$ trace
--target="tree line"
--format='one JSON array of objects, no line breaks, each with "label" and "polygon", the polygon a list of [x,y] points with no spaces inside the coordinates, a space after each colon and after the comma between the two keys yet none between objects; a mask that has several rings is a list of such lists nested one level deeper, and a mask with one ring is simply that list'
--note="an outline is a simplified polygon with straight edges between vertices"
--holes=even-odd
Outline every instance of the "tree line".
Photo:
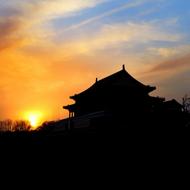
[{"label": "tree line", "polygon": [[5,120],[1,121],[0,122],[0,132],[17,132],[26,131],[30,131],[32,127],[31,126],[29,122],[29,121],[22,120],[18,120],[14,121],[10,119]]}]

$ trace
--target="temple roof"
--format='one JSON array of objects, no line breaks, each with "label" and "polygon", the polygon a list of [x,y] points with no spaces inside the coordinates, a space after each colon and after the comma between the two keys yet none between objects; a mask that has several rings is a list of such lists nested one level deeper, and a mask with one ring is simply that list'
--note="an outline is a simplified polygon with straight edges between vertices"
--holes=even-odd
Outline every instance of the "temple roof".
[{"label": "temple roof", "polygon": [[114,86],[121,86],[126,89],[126,88],[133,91],[134,90],[140,92],[138,91],[149,93],[154,90],[156,89],[156,87],[152,87],[147,85],[145,85],[138,81],[134,78],[126,71],[124,66],[123,65],[123,69],[109,76],[98,81],[97,79],[96,81],[91,87],[80,93],[70,97],[70,98],[75,100],[76,99],[79,97],[88,95],[89,94],[99,91],[109,86],[113,87]]}]

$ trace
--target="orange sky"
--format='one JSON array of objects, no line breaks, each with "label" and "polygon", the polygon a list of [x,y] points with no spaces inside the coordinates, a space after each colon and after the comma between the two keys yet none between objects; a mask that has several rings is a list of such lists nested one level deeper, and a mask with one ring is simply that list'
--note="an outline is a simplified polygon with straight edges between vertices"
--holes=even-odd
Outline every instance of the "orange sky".
[{"label": "orange sky", "polygon": [[62,106],[70,103],[69,96],[81,91],[93,84],[96,77],[101,78],[120,70],[122,65],[125,64],[128,71],[135,77],[146,84],[156,85],[158,88],[156,95],[164,96],[168,98],[174,97],[179,99],[185,94],[190,92],[189,88],[190,74],[190,48],[189,37],[184,29],[182,22],[184,18],[179,13],[173,14],[172,12],[167,16],[160,17],[158,13],[165,9],[169,9],[164,2],[160,5],[160,0],[156,0],[154,6],[149,0],[143,1],[137,1],[121,0],[117,1],[105,0],[86,0],[85,2],[81,0],[76,1],[72,0],[57,0],[53,1],[47,0],[34,0],[23,2],[19,0],[14,0],[9,3],[3,0],[0,0],[1,5],[0,10],[0,93],[1,100],[0,107],[0,119],[12,118],[13,119],[23,119],[26,112],[39,111],[42,113],[41,120],[46,120],[59,119],[66,116],[67,112],[62,109]]}]

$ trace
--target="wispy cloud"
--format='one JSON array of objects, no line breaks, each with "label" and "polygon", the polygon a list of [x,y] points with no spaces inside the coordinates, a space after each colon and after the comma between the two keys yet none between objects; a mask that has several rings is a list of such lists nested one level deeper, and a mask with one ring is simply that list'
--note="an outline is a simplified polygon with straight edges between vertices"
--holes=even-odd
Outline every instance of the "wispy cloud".
[{"label": "wispy cloud", "polygon": [[79,11],[89,8],[95,7],[95,6],[104,2],[108,0],[76,0],[53,0],[55,1],[49,0],[39,0],[37,1],[31,1],[29,4],[28,1],[26,6],[27,6],[32,9],[35,13],[34,15],[38,16],[42,16],[38,18],[41,20],[50,19],[63,16],[64,17],[69,16]]},{"label": "wispy cloud", "polygon": [[171,47],[148,47],[148,53],[154,55],[152,56],[157,56],[161,58],[167,58],[165,59],[169,58],[174,57],[172,58],[179,57],[186,55],[190,52],[190,45],[175,45]]},{"label": "wispy cloud", "polygon": [[[65,52],[72,53],[73,52],[85,54],[94,53],[98,50],[104,50],[108,48],[108,49],[112,47],[118,47],[122,48],[127,45],[128,46],[133,46],[131,47],[137,46],[141,44],[149,44],[152,42],[160,42],[158,41],[164,42],[162,41],[169,42],[178,42],[182,37],[180,34],[176,33],[171,34],[170,32],[162,28],[163,22],[162,25],[158,22],[146,22],[148,23],[142,22],[137,23],[132,22],[128,22],[126,23],[117,23],[110,25],[104,25],[100,30],[95,32],[95,33],[92,32],[88,37],[88,35],[84,37],[73,40],[71,40],[68,42],[63,42],[62,47],[60,44],[61,49]],[[143,48],[142,51],[144,51]]]},{"label": "wispy cloud", "polygon": [[136,7],[143,5],[145,3],[151,1],[149,0],[134,0],[136,1],[126,3],[120,6],[103,13],[99,15],[85,20],[77,24],[71,26],[63,30],[65,31],[77,29],[81,27],[89,24],[102,19],[106,17],[108,17],[112,15],[122,11],[125,10]]},{"label": "wispy cloud", "polygon": [[186,69],[188,66],[190,69],[190,54],[189,54],[175,58],[171,58],[171,59],[159,64],[158,64],[152,68],[149,72],[151,73],[155,73],[159,72],[158,73],[162,72],[171,71],[171,72],[173,71],[178,72],[182,69]]},{"label": "wispy cloud", "polygon": [[43,26],[44,25],[48,24],[49,20],[59,17],[66,17],[88,8],[91,8],[108,0],[85,0],[87,1],[80,0],[74,1],[76,0],[53,0],[55,1],[47,0],[37,0],[39,1],[33,0],[24,2],[20,0],[16,0],[9,2],[0,0],[1,7],[0,8],[0,50],[6,49],[13,46],[14,47],[20,46],[25,40],[25,43],[31,42],[31,38],[34,42],[34,38],[43,39],[45,35],[48,36],[51,34],[51,29]]},{"label": "wispy cloud", "polygon": [[16,22],[14,21],[16,20],[9,19],[5,21],[1,19],[0,20],[0,51],[9,47],[11,47],[15,45],[17,40],[19,40],[18,35],[17,37],[13,35],[20,27],[20,23]]}]

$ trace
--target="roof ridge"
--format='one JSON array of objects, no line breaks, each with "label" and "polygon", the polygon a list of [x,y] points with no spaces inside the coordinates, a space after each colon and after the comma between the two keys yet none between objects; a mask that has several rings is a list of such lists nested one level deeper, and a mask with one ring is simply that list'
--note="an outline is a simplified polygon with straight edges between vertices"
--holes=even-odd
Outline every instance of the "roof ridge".
[{"label": "roof ridge", "polygon": [[108,76],[101,79],[96,82],[99,82],[105,79],[110,78],[113,76],[118,74],[119,73],[123,72],[123,71],[127,73],[129,73],[127,71],[122,69],[123,70],[120,70],[110,75],[108,75]]},{"label": "roof ridge", "polygon": [[130,87],[130,86],[134,88],[145,89],[150,92],[156,89],[155,87],[152,87],[148,85],[145,85],[136,79],[126,71],[124,66],[123,65],[123,69],[118,71],[117,72],[110,75],[99,80],[96,79],[96,82],[91,85],[90,87],[83,91],[79,93],[74,95],[75,96],[71,96],[71,97],[73,100],[76,96],[81,95],[89,91],[90,91],[95,88],[95,89],[101,87],[105,85],[105,86],[111,84],[125,84]]}]

